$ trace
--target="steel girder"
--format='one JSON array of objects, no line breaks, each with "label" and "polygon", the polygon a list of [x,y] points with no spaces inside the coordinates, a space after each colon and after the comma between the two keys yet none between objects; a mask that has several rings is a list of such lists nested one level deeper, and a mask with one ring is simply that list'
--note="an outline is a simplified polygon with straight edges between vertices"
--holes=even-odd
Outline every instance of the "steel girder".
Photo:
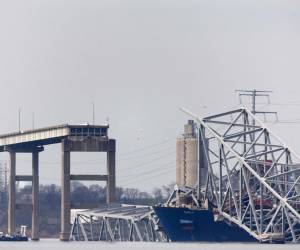
[{"label": "steel girder", "polygon": [[159,223],[151,207],[130,205],[115,205],[117,206],[107,207],[102,209],[86,210],[76,212],[75,216],[72,222],[72,227],[70,236],[70,240],[81,241],[156,241],[168,241],[168,239],[164,232],[160,230]]},{"label": "steel girder", "polygon": [[204,156],[208,169],[206,179],[206,185],[201,188],[202,195],[216,206],[215,212],[220,217],[238,225],[261,242],[281,238],[287,242],[300,242],[300,158],[275,135],[246,108],[242,108],[204,118],[199,117],[184,109],[183,111],[194,118],[199,123],[199,140],[209,140],[200,151],[200,158]]}]

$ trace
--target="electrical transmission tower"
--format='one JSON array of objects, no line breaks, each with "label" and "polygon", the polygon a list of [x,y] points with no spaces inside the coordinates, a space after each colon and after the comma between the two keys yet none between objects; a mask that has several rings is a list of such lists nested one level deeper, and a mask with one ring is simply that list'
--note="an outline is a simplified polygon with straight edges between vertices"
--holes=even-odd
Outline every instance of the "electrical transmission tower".
[{"label": "electrical transmission tower", "polygon": [[266,116],[267,114],[271,114],[275,115],[277,121],[278,119],[277,112],[267,111],[258,111],[256,107],[257,101],[256,102],[257,97],[262,97],[267,98],[268,104],[270,103],[270,94],[274,92],[272,91],[265,91],[253,89],[254,90],[235,90],[239,95],[240,104],[242,104],[242,97],[244,96],[251,97],[251,113],[254,115],[259,114],[263,114],[266,121]]}]

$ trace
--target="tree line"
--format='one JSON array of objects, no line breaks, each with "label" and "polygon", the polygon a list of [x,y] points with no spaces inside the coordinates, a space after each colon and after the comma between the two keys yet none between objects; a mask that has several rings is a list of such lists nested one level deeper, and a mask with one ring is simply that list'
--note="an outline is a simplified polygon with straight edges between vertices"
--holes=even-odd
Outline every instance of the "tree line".
[{"label": "tree line", "polygon": [[[48,185],[40,185],[39,190],[40,231],[42,237],[58,237],[60,229],[60,200],[61,196],[60,187],[54,184]],[[165,185],[159,188],[154,188],[152,192],[148,192],[142,191],[136,188],[130,188],[116,187],[116,202],[124,204],[149,205],[153,205],[165,202],[172,191],[174,186],[174,182],[168,185]],[[101,205],[106,203],[106,188],[96,184],[87,186],[82,183],[74,180],[71,185],[71,202],[74,204],[86,204],[84,205],[97,204]],[[1,190],[0,195],[0,231],[7,232],[7,213],[8,201],[7,193]],[[31,209],[29,206],[16,211],[16,226],[18,230],[21,225],[28,225],[28,231],[30,231],[31,219]],[[32,190],[31,186],[25,186],[17,190],[17,203],[27,204],[31,204],[31,194]]]}]

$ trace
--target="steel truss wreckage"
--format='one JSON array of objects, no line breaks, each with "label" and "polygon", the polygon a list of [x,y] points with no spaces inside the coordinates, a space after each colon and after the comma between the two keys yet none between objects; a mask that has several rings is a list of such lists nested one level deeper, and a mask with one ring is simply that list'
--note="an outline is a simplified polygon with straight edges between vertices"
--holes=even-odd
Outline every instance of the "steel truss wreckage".
[{"label": "steel truss wreckage", "polygon": [[146,206],[126,205],[113,205],[98,209],[83,210],[73,211],[75,216],[72,220],[72,227],[70,236],[70,240],[77,241],[154,241],[161,242],[169,240],[161,229],[158,221],[151,207]]},{"label": "steel truss wreckage", "polygon": [[[275,135],[246,108],[242,108],[204,118],[193,114],[185,109],[181,109],[197,121],[199,134],[199,161],[204,163],[205,168],[199,168],[199,180],[198,195],[212,204],[219,217],[237,225],[245,230],[260,242],[268,242],[274,239],[282,239],[286,242],[300,243],[300,158]],[[201,180],[205,174],[204,182]]]}]

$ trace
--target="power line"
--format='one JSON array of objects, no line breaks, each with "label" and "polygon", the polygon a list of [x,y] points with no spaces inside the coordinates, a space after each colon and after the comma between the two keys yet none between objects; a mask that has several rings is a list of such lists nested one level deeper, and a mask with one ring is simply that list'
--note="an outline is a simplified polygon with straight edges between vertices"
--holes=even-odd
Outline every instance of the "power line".
[{"label": "power line", "polygon": [[[281,102],[273,103],[275,102],[270,103],[270,94],[274,92],[270,91],[267,91],[251,90],[236,90],[236,92],[239,92],[240,102],[240,103],[247,104],[251,104],[252,106],[252,113],[255,114],[262,114],[266,117],[266,114],[273,114],[277,117],[275,122],[269,122],[265,119],[266,124],[267,123],[290,124],[298,124],[300,123],[300,119],[286,120],[278,120],[278,117],[277,112],[259,111],[257,111],[257,107],[256,109],[257,104],[264,105],[259,108],[262,108],[266,106],[300,106],[300,102],[298,101],[287,102],[283,103]],[[258,103],[255,98],[259,96],[268,97],[268,103]],[[249,102],[242,102],[241,96],[251,96],[253,101]]]},{"label": "power line", "polygon": [[130,151],[125,152],[119,155],[121,156],[126,154],[127,155],[129,154],[138,152],[147,150],[151,148],[159,146],[167,143],[168,142],[176,140],[177,139],[173,137],[168,139],[167,139],[154,144],[151,144],[147,146],[140,148],[135,149]]},{"label": "power line", "polygon": [[[143,176],[149,174],[153,173],[153,170],[155,170],[155,172],[158,172],[165,169],[163,168],[162,167],[170,166],[174,167],[175,163],[173,162],[169,162],[165,164],[161,164],[157,165],[157,167],[146,170],[148,171],[143,171],[138,173],[125,175],[123,176],[121,175],[119,176],[120,180],[126,180],[129,176],[129,180],[131,176],[132,177],[136,178],[137,174],[139,175],[142,174]],[[157,170],[157,168],[162,168],[162,169]]]},{"label": "power line", "polygon": [[[145,153],[141,155],[136,155],[128,157],[127,158],[128,154],[136,153],[144,151],[151,149],[155,147],[158,147],[167,143],[168,142],[175,140],[176,139],[174,137],[167,139],[157,143],[130,151],[125,152],[119,155],[122,156],[127,156],[122,158],[122,157],[117,159],[116,161],[119,162],[127,160],[138,159],[144,157],[153,155],[168,151],[172,149],[176,146],[171,146],[152,152],[148,153]],[[107,160],[105,159],[100,159],[98,160],[79,161],[75,161],[71,163],[73,164],[94,164],[104,162]],[[59,161],[41,161],[41,164],[50,165],[57,165],[62,163]],[[23,161],[32,162],[29,160],[25,160]]]},{"label": "power line", "polygon": [[[176,164],[172,161],[173,162],[168,162],[164,164],[160,164],[155,167],[150,169],[150,170],[140,172],[135,174],[131,174],[123,176],[118,175],[117,177],[118,181],[122,181],[120,182],[131,180],[136,180],[145,177],[151,176],[151,173],[159,173],[162,171],[168,170],[170,173],[170,169],[174,169],[174,164]],[[46,177],[42,177],[43,180],[50,181],[57,180],[55,179],[54,179]],[[137,175],[139,175],[141,174],[144,176],[140,177],[140,176],[137,178]],[[160,168],[162,169],[157,169]],[[166,167],[168,168],[165,168]]]},{"label": "power line", "polygon": [[130,160],[138,158],[150,156],[156,154],[163,153],[161,152],[166,152],[172,149],[173,151],[175,146],[171,146],[169,147],[168,147],[164,149],[162,149],[158,151],[156,151],[149,153],[137,156],[126,157],[124,158],[117,159],[117,161],[123,161]]},{"label": "power line", "polygon": [[[122,182],[122,185],[127,185],[131,183],[140,183],[142,181],[152,179],[156,177],[172,173],[170,172],[170,168],[166,169],[162,169],[161,171],[157,171],[156,170],[155,175],[146,175],[142,177],[137,178],[139,179],[134,178],[134,180],[133,180]],[[172,166],[171,166],[169,167],[174,167]]]},{"label": "power line", "polygon": [[300,104],[300,103],[273,103],[273,102],[270,104],[268,105],[282,106],[299,106]]},{"label": "power line", "polygon": [[[175,152],[173,149],[173,151],[167,154],[164,154],[158,157],[154,158],[149,161],[142,162],[132,166],[130,166],[123,168],[118,168],[118,173],[126,171],[126,172],[134,170],[141,169],[146,170],[141,167],[152,165],[150,164],[152,164],[162,159],[164,159],[170,156],[174,156],[175,158]],[[146,173],[148,172],[152,172],[154,169],[156,172],[161,170],[155,170],[163,165],[159,165],[156,167],[152,167],[151,170],[147,170]],[[173,160],[162,166],[168,165],[171,163],[173,168],[175,164],[175,160]],[[136,178],[137,172],[136,174],[131,174],[124,177],[131,176],[135,176]],[[137,174],[142,174],[146,172],[140,172]]]},{"label": "power line", "polygon": [[[135,156],[121,158],[116,160],[116,162],[122,162],[124,161],[138,159],[143,158],[149,156],[156,155],[163,152],[167,152],[174,148],[173,145],[172,147],[168,147],[159,151],[157,151],[146,154]],[[107,161],[105,160],[107,159],[98,159],[100,160],[82,161],[75,161],[71,163],[73,164],[96,164]],[[50,165],[57,165],[61,163],[60,161],[48,162],[50,161],[41,161],[41,164]],[[171,153],[175,151],[173,150],[172,150]],[[29,162],[29,161],[30,160],[26,161]]]},{"label": "power line", "polygon": [[175,151],[174,151],[169,154],[165,154],[159,157],[155,158],[150,161],[145,162],[141,163],[138,164],[131,167],[129,168],[131,169],[125,169],[123,168],[122,170],[122,168],[118,170],[118,172],[126,170],[128,171],[128,170],[140,168],[143,166],[151,164],[158,161],[171,155],[174,155],[175,158]]},{"label": "power line", "polygon": [[[279,120],[277,117],[277,120],[273,122],[270,122],[266,120],[265,119],[265,123],[278,124],[299,124],[300,122],[300,118],[293,119]],[[260,107],[261,108],[265,107],[266,106],[300,106],[300,102],[295,101],[293,102],[287,102],[285,103],[281,102],[277,103],[271,102],[273,103],[268,103]]]},{"label": "power line", "polygon": [[300,124],[300,120],[286,120],[282,121],[278,120],[280,121],[270,122],[268,123],[275,124]]},{"label": "power line", "polygon": [[[149,153],[141,155],[135,156],[126,157],[117,159],[116,162],[122,162],[124,161],[138,159],[149,156],[156,155],[163,152],[167,152],[171,150],[171,148],[173,152],[174,146],[170,147],[168,147],[164,149],[159,150],[161,151],[156,151]],[[79,161],[73,162],[76,164],[94,164],[100,162],[97,160],[93,160],[91,161]],[[104,159],[100,159],[101,162],[107,161]]]}]

